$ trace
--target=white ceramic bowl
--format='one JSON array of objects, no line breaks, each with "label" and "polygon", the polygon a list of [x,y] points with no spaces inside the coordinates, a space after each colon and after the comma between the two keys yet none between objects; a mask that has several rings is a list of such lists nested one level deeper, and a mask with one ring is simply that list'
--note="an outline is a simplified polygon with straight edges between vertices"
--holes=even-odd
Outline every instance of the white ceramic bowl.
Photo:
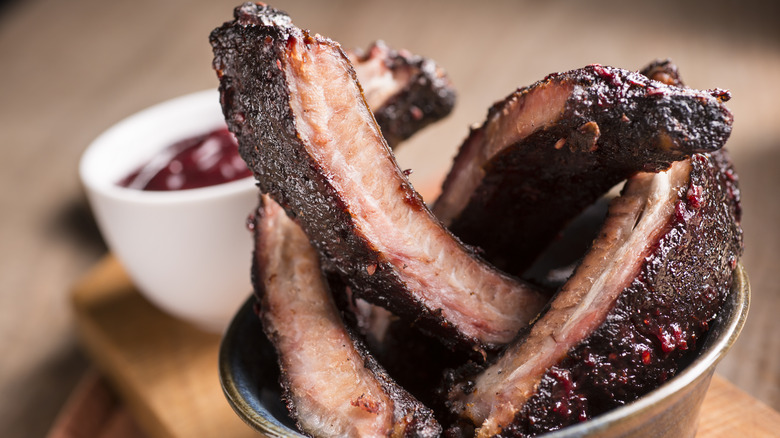
[{"label": "white ceramic bowl", "polygon": [[253,177],[203,188],[174,191],[145,191],[120,187],[117,182],[143,164],[157,152],[180,140],[209,132],[224,125],[217,90],[209,90],[176,98],[151,107],[122,120],[98,137],[86,150],[81,159],[79,172],[99,228],[110,249],[118,258],[142,294],[158,307],[171,314],[211,331],[222,331],[251,292],[250,275],[252,240],[245,223],[257,202],[257,190]]}]

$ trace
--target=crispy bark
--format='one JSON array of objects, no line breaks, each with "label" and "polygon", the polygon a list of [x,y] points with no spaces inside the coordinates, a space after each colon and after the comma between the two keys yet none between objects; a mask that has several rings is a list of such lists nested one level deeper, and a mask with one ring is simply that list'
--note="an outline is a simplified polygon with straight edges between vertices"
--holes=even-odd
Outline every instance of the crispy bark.
[{"label": "crispy bark", "polygon": [[660,174],[640,173],[628,181],[621,196],[614,200],[601,233],[571,278],[556,296],[546,312],[525,336],[509,347],[498,361],[477,375],[462,380],[449,391],[452,409],[478,426],[479,436],[531,436],[582,421],[637,398],[674,376],[687,352],[693,350],[720,308],[730,289],[732,274],[742,250],[739,197],[735,174],[725,151],[709,154],[697,154]]},{"label": "crispy bark", "polygon": [[654,172],[665,169],[674,161],[684,159],[692,153],[717,150],[726,142],[731,130],[732,116],[722,102],[728,99],[728,93],[718,90],[706,92],[671,86],[650,79],[638,73],[605,66],[593,65],[581,69],[554,74],[528,87],[520,89],[492,107],[483,126],[471,131],[458,154],[432,211],[464,242],[484,249],[485,258],[501,269],[514,274],[521,274],[559,233],[569,221],[615,185],[638,171]]},{"label": "crispy bark", "polygon": [[389,146],[394,149],[402,142],[426,126],[447,116],[453,109],[456,99],[456,92],[446,72],[431,59],[412,54],[405,50],[394,50],[381,41],[377,41],[362,53],[356,51],[347,53],[354,67],[368,105],[374,112],[375,118]]},{"label": "crispy bark", "polygon": [[538,312],[545,300],[536,288],[493,269],[450,234],[431,213],[395,161],[367,107],[350,62],[337,43],[294,27],[287,16],[266,6],[246,4],[236,9],[235,20],[213,31],[211,39],[215,54],[214,66],[220,79],[221,101],[228,125],[239,140],[239,151],[254,172],[262,191],[271,195],[299,223],[327,263],[326,268],[338,271],[357,295],[389,309],[451,345],[457,344],[480,350],[494,348],[510,341]]}]

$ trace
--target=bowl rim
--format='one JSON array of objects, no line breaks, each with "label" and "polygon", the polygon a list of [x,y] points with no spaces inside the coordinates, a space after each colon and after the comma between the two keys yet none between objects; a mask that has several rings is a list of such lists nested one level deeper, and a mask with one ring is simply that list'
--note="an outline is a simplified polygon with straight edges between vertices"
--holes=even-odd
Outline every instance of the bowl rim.
[{"label": "bowl rim", "polygon": [[[634,401],[584,422],[566,427],[540,436],[547,438],[562,438],[582,436],[628,422],[632,418],[651,411],[664,399],[692,384],[716,366],[735,342],[744,326],[749,309],[751,292],[748,277],[743,265],[740,261],[734,270],[731,293],[727,300],[733,301],[733,306],[728,317],[711,342],[709,350],[702,355],[697,357],[681,372],[654,390]],[[272,437],[305,437],[302,434],[285,426],[272,416],[267,418],[254,409],[241,393],[248,390],[247,385],[237,381],[230,366],[230,348],[245,312],[252,310],[255,297],[251,296],[233,318],[221,342],[219,354],[219,378],[224,393],[229,403],[238,416],[251,427]]]},{"label": "bowl rim", "polygon": [[[164,191],[150,191],[127,188],[116,184],[122,177],[121,172],[115,180],[100,177],[94,168],[100,165],[100,159],[113,144],[123,142],[123,136],[130,132],[152,130],[155,124],[167,120],[174,121],[181,117],[181,111],[215,111],[215,118],[203,124],[203,128],[177,127],[172,128],[173,134],[166,135],[171,139],[180,139],[182,135],[189,136],[204,134],[225,125],[224,119],[216,116],[216,111],[219,107],[219,91],[212,88],[179,96],[151,105],[124,118],[109,127],[95,138],[84,150],[79,161],[78,174],[83,185],[89,190],[120,201],[159,204],[186,203],[230,195],[256,189],[256,179],[251,176],[228,182],[199,188]],[[132,169],[150,157],[146,155],[143,159],[133,160],[133,165],[127,167]],[[157,151],[166,146],[169,142],[161,140],[158,148],[152,150]]]},{"label": "bowl rim", "polygon": [[738,337],[745,323],[749,309],[751,292],[748,278],[744,267],[740,261],[735,268],[732,281],[732,293],[737,295],[726,299],[733,300],[734,305],[728,318],[711,344],[709,350],[702,355],[697,357],[679,373],[657,388],[632,402],[614,409],[584,422],[542,435],[546,438],[554,438],[573,437],[600,430],[616,424],[622,424],[631,418],[653,410],[663,399],[671,396],[694,382],[716,366],[731,348]]}]

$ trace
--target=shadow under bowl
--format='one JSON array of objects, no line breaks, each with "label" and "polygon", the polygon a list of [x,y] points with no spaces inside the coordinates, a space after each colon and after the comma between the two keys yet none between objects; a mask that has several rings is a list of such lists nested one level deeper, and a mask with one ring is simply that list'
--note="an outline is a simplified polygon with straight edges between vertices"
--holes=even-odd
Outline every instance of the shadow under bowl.
[{"label": "shadow under bowl", "polygon": [[[599,437],[604,438],[629,437],[693,437],[696,431],[701,404],[708,388],[717,363],[724,357],[739,335],[747,316],[750,298],[750,287],[745,269],[740,263],[734,273],[732,289],[717,319],[713,323],[695,357],[681,372],[658,388],[633,402],[581,423],[544,435],[545,438]],[[254,311],[255,300],[252,296],[236,314],[222,341],[219,358],[219,370],[222,387],[228,401],[234,410],[248,425],[270,437],[304,437],[296,428],[280,398],[279,375],[275,351],[263,332],[261,323]]]}]

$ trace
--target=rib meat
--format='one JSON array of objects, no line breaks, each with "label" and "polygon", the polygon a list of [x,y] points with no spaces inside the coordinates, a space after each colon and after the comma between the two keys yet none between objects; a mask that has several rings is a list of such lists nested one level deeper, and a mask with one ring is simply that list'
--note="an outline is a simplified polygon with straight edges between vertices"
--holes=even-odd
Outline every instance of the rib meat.
[{"label": "rib meat", "polygon": [[[389,47],[382,41],[376,41],[365,51],[354,50],[345,52],[353,65],[367,104],[372,111],[386,141],[392,149],[426,126],[448,115],[455,105],[456,93],[445,71],[432,60],[403,50],[396,50]],[[350,293],[346,300],[354,304],[346,311],[356,316],[357,329],[365,336],[369,349],[381,348],[387,330],[391,325],[395,327],[405,325],[385,308],[373,305],[359,298],[353,298]]]},{"label": "rib meat", "polygon": [[433,413],[396,384],[355,339],[342,323],[320,268],[318,255],[301,229],[269,197],[263,197],[255,220],[256,244],[253,279],[260,303],[260,314],[265,332],[278,352],[284,400],[301,430],[313,436],[396,436],[435,437],[441,433],[441,426],[433,419]]},{"label": "rib meat", "polygon": [[273,197],[300,224],[327,264],[326,268],[338,271],[360,297],[389,308],[394,313],[416,321],[417,326],[449,343],[460,343],[476,348],[490,348],[507,343],[535,316],[545,300],[534,287],[494,270],[449,233],[431,213],[397,165],[366,103],[350,62],[336,42],[295,28],[284,14],[264,5],[246,4],[235,10],[235,20],[215,30],[210,38],[215,52],[214,66],[220,78],[221,103],[229,127],[239,139],[239,151],[254,172],[261,190]]},{"label": "rib meat", "polygon": [[409,53],[408,51],[391,49],[381,41],[377,41],[363,53],[347,52],[361,85],[367,103],[374,111],[375,118],[389,146],[393,148],[424,127],[448,115],[454,107],[456,94],[450,80],[445,71],[430,59]]},{"label": "rib meat", "polygon": [[695,154],[692,158],[676,163],[667,171],[659,173],[639,173],[627,182],[621,195],[612,201],[604,227],[581,263],[538,321],[491,366],[454,386],[449,394],[453,411],[477,425],[479,436],[531,436],[581,421],[633,400],[667,380],[675,373],[684,354],[693,348],[717,313],[730,288],[732,274],[742,250],[739,198],[735,175],[724,150],[711,154]]},{"label": "rib meat", "polygon": [[722,103],[729,95],[721,90],[704,92],[666,85],[634,72],[592,64],[581,69],[551,75],[533,85],[518,90],[491,108],[483,125],[473,130],[460,148],[433,211],[453,233],[467,243],[482,248],[487,259],[501,269],[514,274],[521,274],[568,222],[612,187],[638,171],[654,172],[667,168],[673,161],[683,159],[693,153],[717,150],[726,142],[731,130],[732,116]]},{"label": "rib meat", "polygon": [[[598,232],[606,213],[609,200],[609,193],[587,208],[569,223],[559,232],[558,237],[551,242],[524,273],[523,277],[553,289],[559,289],[571,275]],[[678,67],[668,59],[653,61],[640,70],[640,73],[649,78],[666,84],[680,87],[685,86],[680,78]]]}]

